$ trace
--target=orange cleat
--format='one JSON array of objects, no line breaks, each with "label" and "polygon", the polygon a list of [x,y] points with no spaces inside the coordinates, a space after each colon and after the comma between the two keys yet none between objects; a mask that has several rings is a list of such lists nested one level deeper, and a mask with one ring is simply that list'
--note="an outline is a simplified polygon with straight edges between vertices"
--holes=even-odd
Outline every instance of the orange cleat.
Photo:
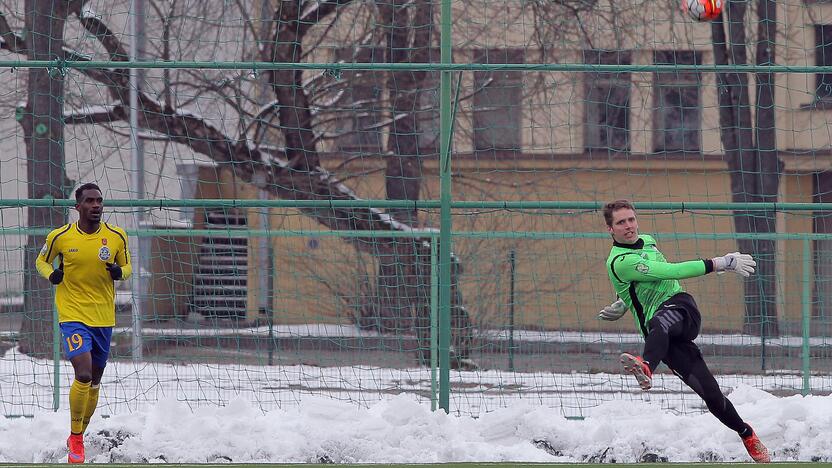
[{"label": "orange cleat", "polygon": [[641,357],[632,355],[628,353],[624,353],[620,355],[620,361],[624,366],[625,371],[634,375],[641,389],[645,391],[652,388],[652,372],[646,362]]},{"label": "orange cleat", "polygon": [[750,436],[742,438],[743,443],[748,453],[756,463],[770,463],[770,457],[767,449],[760,440],[753,430]]},{"label": "orange cleat", "polygon": [[68,464],[83,464],[85,460],[85,452],[83,438],[83,434],[71,434],[67,440],[68,456]]}]

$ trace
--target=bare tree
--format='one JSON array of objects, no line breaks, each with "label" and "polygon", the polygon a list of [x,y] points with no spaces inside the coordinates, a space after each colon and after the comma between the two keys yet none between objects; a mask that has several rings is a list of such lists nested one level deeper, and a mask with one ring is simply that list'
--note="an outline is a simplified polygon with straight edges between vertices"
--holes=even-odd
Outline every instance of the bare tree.
[{"label": "bare tree", "polygon": [[[167,69],[146,71],[147,82],[140,84],[138,104],[143,137],[163,142],[166,149],[177,146],[207,158],[275,198],[295,200],[357,200],[347,182],[348,174],[325,168],[328,142],[344,137],[335,123],[354,110],[343,108],[344,91],[354,83],[330,74],[280,68],[262,74],[255,71]],[[426,0],[384,2],[343,0],[198,2],[149,0],[149,8],[157,17],[146,24],[153,32],[147,45],[147,58],[165,60],[253,60],[295,63],[328,58],[319,46],[323,42],[383,46],[386,63],[429,62],[436,43],[433,2]],[[375,260],[375,285],[365,282],[364,300],[374,303],[359,306],[358,323],[387,332],[416,330],[424,346],[427,331],[430,239],[350,238],[357,251]],[[373,129],[386,131],[388,144],[382,154],[388,200],[417,200],[424,194],[420,119],[437,109],[420,101],[419,95],[428,85],[425,71],[385,71],[383,91],[365,106],[384,109],[389,115]],[[528,53],[525,60],[544,63],[563,59],[558,52],[564,41],[576,40],[584,48],[594,48],[592,37],[599,27],[615,31],[616,48],[629,41],[633,15],[622,15],[614,0],[528,1],[502,5],[472,0],[463,7],[499,7],[506,23],[532,21],[533,29],[527,48],[538,53],[537,59]],[[129,78],[125,69],[59,69],[81,85],[55,93],[40,84],[35,92],[61,100],[69,110],[63,117],[64,125],[104,127],[122,142],[127,131]],[[103,56],[116,62],[127,60],[126,47],[116,25],[86,9],[84,0],[60,3],[65,12],[52,12],[53,2],[29,0],[52,18],[78,19],[50,26],[53,37],[66,27],[83,28],[85,40],[52,40],[52,58],[82,60]],[[415,209],[306,208],[303,213],[327,228],[340,230],[409,231],[429,224]],[[465,258],[454,256],[452,287],[453,344],[458,357],[468,358],[472,325],[458,286]],[[0,18],[3,50],[26,55],[41,44],[30,43]],[[464,23],[466,47],[473,48],[490,41],[488,24]],[[544,73],[527,73],[522,79],[523,99],[552,85]],[[3,11],[14,11],[15,0],[0,0]],[[223,11],[243,20],[227,26]],[[456,137],[470,136],[474,130],[456,127]],[[461,95],[462,102],[480,92],[479,88]],[[49,319],[43,315],[34,320],[48,325]],[[465,15],[456,15],[455,21],[466,21]],[[490,183],[482,181],[484,194]],[[226,47],[232,41],[240,47]]]},{"label": "bare tree", "polygon": [[[385,177],[387,198],[393,200],[418,200],[422,183],[422,158],[420,152],[418,133],[418,99],[426,77],[427,71],[391,72],[387,75],[387,88],[393,116],[386,150]],[[377,282],[380,296],[380,328],[384,330],[411,329],[413,313],[410,309],[414,305],[426,302],[417,288],[421,280],[428,277],[424,272],[414,270],[424,263],[408,257],[414,250],[409,246],[410,240],[398,240],[393,242],[393,251],[380,257]],[[431,2],[395,0],[376,2],[385,42],[385,63],[427,62],[430,54],[433,19]],[[418,213],[415,207],[389,210],[396,218],[411,225],[419,225]]]},{"label": "bare tree", "polygon": [[[64,199],[72,184],[66,179],[63,144],[64,140],[63,111],[64,75],[62,70],[39,68],[31,68],[28,73],[27,100],[22,109],[18,109],[27,155],[28,198],[33,199]],[[0,18],[4,49],[20,54],[25,54],[28,60],[53,60],[65,57],[62,50],[64,25],[70,10],[75,2],[46,2],[34,0],[26,0],[25,5],[25,37],[12,33],[4,17]],[[24,322],[21,329],[20,350],[43,357],[51,350],[52,320],[52,293],[34,267],[34,257],[44,243],[45,237],[41,235],[29,235],[25,251],[26,260],[24,274],[24,308],[32,314],[32,319]],[[29,207],[27,211],[28,228],[45,228],[56,227],[66,222],[63,208]]]},{"label": "bare tree", "polygon": [[[215,125],[208,119],[187,110],[171,87],[162,91],[163,101],[149,94],[147,89],[139,89],[138,103],[141,129],[167,141],[183,145],[196,153],[208,156],[220,166],[229,168],[239,178],[276,197],[295,200],[357,200],[356,195],[338,177],[321,166],[317,145],[321,137],[314,130],[315,118],[302,71],[288,69],[270,71],[267,76],[275,101],[256,113],[240,112],[241,120],[250,116],[250,124],[241,124],[242,131],[234,137],[232,130]],[[29,84],[31,93],[44,101],[29,100],[29,108],[50,110],[42,119],[48,126],[42,138],[27,137],[27,143],[45,145],[52,143],[54,147],[39,146],[30,150],[31,162],[43,165],[30,171],[31,188],[43,181],[33,177],[34,171],[44,178],[59,170],[61,177],[51,176],[48,194],[57,198],[63,197],[63,156],[55,153],[60,147],[63,125],[95,124],[115,130],[128,119],[129,74],[124,69],[84,69],[79,72],[106,90],[111,102],[104,106],[86,106],[64,117],[60,104],[66,96],[59,75],[32,68]],[[45,22],[26,27],[37,40],[29,40],[13,32],[5,17],[0,18],[4,49],[33,58],[68,59],[84,60],[84,55],[67,47],[60,34],[69,15],[74,14],[83,28],[96,39],[112,61],[127,60],[126,47],[102,18],[84,9],[84,2],[57,2],[32,0],[26,10],[37,13],[31,19]],[[271,19],[271,40],[262,40],[262,60],[278,62],[302,62],[310,30],[348,4],[351,0],[312,1],[303,3],[292,0],[278,2]],[[413,230],[411,224],[377,208],[303,208],[304,213],[326,227],[337,230],[408,231]],[[385,237],[368,239],[350,238],[353,245],[376,256],[388,256],[395,253],[415,263],[407,270],[423,275],[430,270],[414,264],[430,258],[430,238],[401,243]],[[199,77],[193,72],[189,80],[178,84],[179,88],[192,89],[192,100],[213,92],[224,103],[241,110],[238,102],[224,97],[231,88],[243,92],[252,90],[246,86],[246,73],[234,77],[235,84],[202,86],[217,76]],[[252,141],[246,131],[261,126],[273,111],[280,123],[274,126],[283,135],[283,148]],[[22,327],[26,333],[34,327],[49,328],[51,301],[45,296],[29,310],[39,310]],[[30,226],[54,225],[62,214],[57,210],[30,220]],[[470,329],[465,309],[455,301],[455,329]],[[467,358],[469,340],[456,340],[456,355]],[[32,350],[46,350],[47,340],[32,343]],[[29,240],[30,249],[41,247],[42,237]],[[27,123],[24,118],[23,127],[38,130],[40,121]],[[37,291],[34,280],[27,279],[26,291]],[[30,193],[30,198],[43,198],[43,189]],[[167,29],[173,18],[163,18],[162,25]],[[428,307],[416,307],[414,312],[424,314]],[[171,82],[171,74],[164,74],[165,82]],[[46,155],[54,159],[41,161]]]},{"label": "bare tree", "polygon": [[[784,166],[778,155],[775,138],[774,73],[756,73],[756,98],[753,123],[749,92],[750,86],[747,74],[722,72],[717,74],[721,139],[730,172],[732,200],[736,202],[776,202],[780,176]],[[751,253],[758,261],[758,274],[745,281],[746,306],[744,328],[746,332],[775,337],[779,332],[776,315],[775,244],[773,240],[741,239],[737,241],[740,250]],[[740,0],[728,0],[727,6],[728,25],[720,18],[712,23],[712,34],[715,62],[719,65],[744,65],[748,63],[746,30],[747,2]],[[772,65],[775,60],[776,6],[774,0],[758,0],[757,15],[756,65]],[[775,215],[773,211],[735,212],[735,228],[738,233],[770,233],[775,231]]]}]

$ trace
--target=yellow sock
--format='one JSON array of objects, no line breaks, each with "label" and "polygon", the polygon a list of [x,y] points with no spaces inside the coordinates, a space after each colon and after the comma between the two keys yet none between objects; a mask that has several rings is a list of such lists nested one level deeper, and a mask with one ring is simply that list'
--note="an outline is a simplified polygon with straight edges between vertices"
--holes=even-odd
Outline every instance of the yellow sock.
[{"label": "yellow sock", "polygon": [[69,400],[71,420],[71,432],[75,434],[81,434],[83,431],[83,420],[89,396],[90,382],[84,383],[74,380],[69,393]]},{"label": "yellow sock", "polygon": [[99,395],[99,385],[91,385],[89,389],[87,402],[83,419],[82,432],[85,432],[93,415],[97,408],[98,399]]}]

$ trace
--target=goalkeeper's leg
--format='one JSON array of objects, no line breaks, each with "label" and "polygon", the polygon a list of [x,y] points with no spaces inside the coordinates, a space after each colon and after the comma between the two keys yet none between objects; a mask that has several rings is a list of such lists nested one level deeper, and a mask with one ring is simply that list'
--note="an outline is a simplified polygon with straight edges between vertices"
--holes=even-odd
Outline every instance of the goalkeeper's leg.
[{"label": "goalkeeper's leg", "polygon": [[746,425],[738,414],[735,408],[728,398],[724,396],[715,378],[707,366],[697,345],[692,342],[680,342],[672,345],[666,361],[669,367],[693,390],[704,400],[710,412],[725,425],[736,432],[740,433],[746,429]]},{"label": "goalkeeper's leg", "polygon": [[759,439],[749,424],[742,420],[731,401],[723,394],[714,376],[707,366],[697,345],[692,342],[672,343],[666,362],[671,369],[692,389],[704,400],[710,412],[726,426],[738,433],[742,440],[750,456],[757,462],[769,462],[770,458],[766,448]]},{"label": "goalkeeper's leg", "polygon": [[643,358],[647,363],[652,373],[656,368],[668,355],[671,343],[678,341],[692,341],[698,336],[701,324],[701,315],[692,296],[686,293],[679,293],[667,300],[657,311],[648,323],[649,332],[645,339]]},{"label": "goalkeeper's leg", "polygon": [[[698,332],[698,324],[686,310],[674,305],[674,308],[660,308],[648,323],[649,332],[645,339],[643,356],[636,356],[624,352],[619,358],[626,372],[634,375],[641,389],[646,391],[652,388],[652,376],[659,363],[665,360],[673,341],[680,339],[692,339],[687,336],[695,337]],[[677,301],[682,305],[682,301]]]}]

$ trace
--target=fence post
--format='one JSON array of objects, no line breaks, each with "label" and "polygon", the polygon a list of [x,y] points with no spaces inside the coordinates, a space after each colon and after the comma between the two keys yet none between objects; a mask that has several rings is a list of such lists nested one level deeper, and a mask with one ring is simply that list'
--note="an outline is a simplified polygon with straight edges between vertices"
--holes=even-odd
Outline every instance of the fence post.
[{"label": "fence post", "polygon": [[[439,327],[439,347],[440,383],[439,406],[449,413],[450,373],[450,344],[451,330],[450,307],[451,271],[451,220],[450,211],[451,191],[450,154],[452,121],[451,116],[451,71],[442,69],[440,76],[440,198],[439,272],[439,310],[440,314]],[[451,53],[451,9],[450,0],[442,0],[440,19],[441,24],[440,37],[440,58],[442,64],[450,64],[452,60]]]},{"label": "fence post", "polygon": [[431,267],[430,274],[430,352],[431,386],[431,410],[435,411],[438,403],[437,384],[438,352],[438,296],[439,292],[437,250],[436,237],[433,237],[430,246],[430,263]]},{"label": "fence post", "polygon": [[53,394],[53,411],[58,411],[60,407],[60,386],[61,344],[62,337],[59,324],[57,308],[53,301],[52,311],[53,313]]},{"label": "fence post", "polygon": [[509,253],[510,273],[509,311],[509,325],[508,348],[508,352],[509,358],[508,363],[509,371],[513,372],[515,370],[514,363],[514,354],[515,312],[515,296],[516,254],[514,249],[511,249]]},{"label": "fence post", "polygon": [[810,307],[811,303],[810,274],[810,268],[811,260],[810,255],[809,237],[803,239],[803,276],[801,308],[802,310],[802,370],[803,384],[802,393],[804,396],[809,394],[811,389],[810,380]]}]

